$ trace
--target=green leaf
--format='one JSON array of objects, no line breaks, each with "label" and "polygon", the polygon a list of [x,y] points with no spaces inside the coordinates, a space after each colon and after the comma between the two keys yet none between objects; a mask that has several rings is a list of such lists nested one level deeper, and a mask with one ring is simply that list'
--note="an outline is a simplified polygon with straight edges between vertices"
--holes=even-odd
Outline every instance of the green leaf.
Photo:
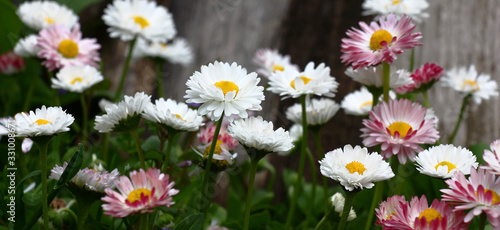
[{"label": "green leaf", "polygon": [[486,165],[486,163],[483,158],[484,150],[488,150],[490,148],[488,144],[480,143],[472,145],[469,148],[469,150],[473,152],[477,159],[478,163],[482,165]]},{"label": "green leaf", "polygon": [[198,230],[203,228],[203,219],[204,221],[203,214],[201,213],[195,213],[190,215],[185,218],[175,226],[174,230]]},{"label": "green leaf", "polygon": [[78,146],[79,150],[75,152],[75,153],[62,174],[54,187],[54,189],[58,189],[61,187],[69,181],[77,174],[81,167],[83,160],[83,144],[80,143]]},{"label": "green leaf", "polygon": [[24,205],[21,201],[23,197],[24,192],[23,194],[24,187],[22,186],[24,182],[25,181],[30,178],[37,175],[41,174],[41,170],[37,170],[32,172],[27,175],[20,181],[19,180],[18,186],[16,189],[16,202],[16,220],[18,220],[17,224],[15,225],[14,229],[21,229],[24,227],[25,213]]},{"label": "green leaf", "polygon": [[0,23],[0,34],[3,36],[0,36],[0,53],[4,53],[8,51],[13,49],[18,40],[21,29],[23,25],[16,13],[16,8],[10,1],[4,0],[0,0],[0,21],[4,23]]},{"label": "green leaf", "polygon": [[265,226],[271,222],[271,217],[270,213],[266,210],[266,211],[261,212],[251,215],[250,218],[249,229],[257,229]]}]

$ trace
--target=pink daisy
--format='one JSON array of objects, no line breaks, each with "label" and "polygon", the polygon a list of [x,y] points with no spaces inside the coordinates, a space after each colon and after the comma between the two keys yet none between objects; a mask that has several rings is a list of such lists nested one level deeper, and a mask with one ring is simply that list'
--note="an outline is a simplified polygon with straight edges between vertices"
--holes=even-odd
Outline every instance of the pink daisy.
[{"label": "pink daisy", "polygon": [[277,50],[265,49],[259,49],[255,54],[254,59],[253,57],[253,62],[259,66],[258,73],[264,76],[269,77],[276,71],[283,71],[289,68],[299,71],[298,66],[291,63],[289,55],[281,55]]},{"label": "pink daisy", "polygon": [[400,206],[396,208],[394,213],[389,220],[385,221],[383,225],[385,229],[406,229],[410,230],[414,229],[425,230],[443,230],[452,229],[456,230],[461,229],[467,230],[467,225],[464,221],[465,212],[461,211],[454,211],[452,207],[445,203],[446,202],[435,199],[429,207],[427,199],[424,194],[420,199],[417,197],[413,197],[409,203],[400,202]]},{"label": "pink daisy", "polygon": [[18,72],[24,69],[25,65],[25,62],[23,58],[15,54],[14,51],[10,51],[0,55],[0,74],[6,75],[10,75]]},{"label": "pink daisy", "polygon": [[397,54],[403,53],[403,49],[410,49],[422,44],[417,41],[422,37],[419,32],[415,33],[411,33],[416,26],[412,22],[410,17],[403,15],[399,21],[394,14],[390,14],[385,17],[381,17],[378,22],[371,22],[370,26],[363,22],[359,23],[361,29],[352,28],[346,32],[348,38],[342,38],[341,50],[342,52],[341,59],[343,63],[350,64],[355,69],[372,65],[377,65],[384,61],[390,64],[397,59]]},{"label": "pink daisy", "polygon": [[400,87],[396,88],[395,91],[399,94],[404,94],[413,91],[417,89],[427,90],[438,80],[445,74],[442,67],[434,63],[426,63],[421,67],[413,72],[410,77],[413,79],[413,83]]},{"label": "pink daisy", "polygon": [[[214,124],[210,124],[205,128],[201,128],[199,133],[197,135],[202,145],[211,144],[212,141],[215,133],[216,126]],[[232,151],[238,147],[239,143],[237,140],[227,133],[226,129],[227,125],[226,126],[222,126],[219,133],[218,140],[222,141],[228,148],[228,150]]]},{"label": "pink daisy", "polygon": [[484,161],[489,165],[486,166],[480,166],[483,168],[487,170],[491,173],[493,174],[500,175],[500,139],[499,139],[490,144],[490,149],[493,151],[485,150],[483,156]]},{"label": "pink daisy", "polygon": [[133,170],[130,174],[130,179],[126,176],[121,176],[115,184],[119,192],[117,192],[109,188],[105,190],[107,195],[101,199],[106,203],[101,206],[105,212],[104,214],[118,218],[122,218],[137,212],[144,213],[152,212],[152,209],[159,206],[165,206],[169,207],[175,203],[172,200],[172,196],[177,194],[179,191],[173,188],[175,182],[170,182],[169,175],[161,173],[159,169],[154,168],[149,168],[147,172],[142,169],[138,172]]},{"label": "pink daisy", "polygon": [[402,196],[395,195],[393,196],[388,198],[387,201],[382,201],[379,206],[379,208],[375,209],[375,213],[377,217],[376,225],[385,226],[385,222],[386,222],[393,218],[394,214],[396,213],[396,209],[403,205],[408,205],[408,203],[405,198],[406,197]]},{"label": "pink daisy", "polygon": [[408,157],[411,161],[415,161],[416,153],[424,150],[419,144],[432,144],[439,139],[439,134],[434,126],[435,120],[432,118],[428,120],[424,119],[428,110],[424,107],[407,99],[402,99],[398,100],[391,100],[389,103],[383,102],[374,107],[370,114],[369,119],[363,119],[364,128],[360,129],[362,130],[363,144],[368,147],[372,147],[381,144],[381,154],[387,159],[393,155],[397,155],[400,163],[405,164]]},{"label": "pink daisy", "polygon": [[475,216],[479,215],[483,212],[485,212],[491,225],[496,229],[500,229],[500,179],[483,168],[476,169],[471,167],[469,180],[467,180],[462,172],[457,171],[452,179],[444,181],[449,185],[450,189],[443,189],[439,190],[443,193],[442,197],[444,201],[450,201],[455,205],[454,210],[470,210],[465,217],[465,222],[470,222]]},{"label": "pink daisy", "polygon": [[42,63],[44,65],[51,71],[57,68],[61,68],[69,65],[73,66],[82,65],[90,65],[94,67],[98,67],[97,63],[100,59],[98,49],[100,49],[100,45],[96,43],[96,39],[82,39],[82,35],[78,24],[74,26],[72,30],[65,26],[57,23],[39,32],[39,36],[37,42],[37,46],[41,48],[41,50],[38,54],[39,57],[46,60]]}]

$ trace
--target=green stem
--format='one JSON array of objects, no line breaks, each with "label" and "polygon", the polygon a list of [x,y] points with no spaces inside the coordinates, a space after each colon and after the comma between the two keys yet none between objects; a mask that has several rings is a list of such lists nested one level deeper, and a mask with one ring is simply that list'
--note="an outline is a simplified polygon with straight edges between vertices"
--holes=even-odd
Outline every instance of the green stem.
[{"label": "green stem", "polygon": [[[317,178],[316,173],[317,169],[314,158],[312,154],[308,149],[307,151],[307,155],[309,159],[311,167],[312,186],[311,195],[309,198],[309,204],[313,207],[315,206],[316,189],[317,183]],[[306,219],[304,223],[304,229],[308,229],[308,223],[311,218],[312,214],[313,208],[309,208],[306,211]],[[322,177],[325,178],[327,177]]]},{"label": "green stem", "polygon": [[[319,129],[316,132],[316,130],[313,132],[317,148],[318,155],[319,159],[323,159],[324,158],[324,154],[321,141]],[[327,179],[326,177],[322,177],[323,187],[323,200],[325,200],[325,202],[328,198],[328,188]],[[325,208],[328,208],[328,205],[325,205]]]},{"label": "green stem", "polygon": [[249,180],[248,191],[247,196],[245,209],[244,218],[243,230],[248,230],[249,228],[249,220],[251,208],[251,204],[254,186],[255,175],[256,173],[258,162],[261,159],[251,159],[250,164],[250,169]]},{"label": "green stem", "polygon": [[480,214],[479,219],[479,226],[478,230],[483,230],[485,229],[487,216],[485,212],[484,212]]},{"label": "green stem", "polygon": [[130,133],[132,137],[133,138],[137,149],[140,162],[141,168],[146,169],[145,167],[145,163],[143,151],[142,149],[140,139],[137,130],[131,130]]},{"label": "green stem", "polygon": [[130,44],[128,54],[125,61],[121,76],[118,88],[116,92],[114,97],[114,101],[117,102],[120,97],[124,84],[125,78],[127,74],[133,50],[134,47],[137,39],[137,37],[133,39]]},{"label": "green stem", "polygon": [[146,213],[147,214],[142,214],[140,217],[140,230],[148,230],[149,219],[149,215]]},{"label": "green stem", "polygon": [[157,84],[157,97],[160,98],[164,96],[163,88],[163,84],[162,67],[162,63],[161,59],[157,59],[155,60],[156,66]]},{"label": "green stem", "polygon": [[307,134],[308,128],[307,130],[306,97],[308,95],[301,95],[300,99],[301,103],[302,111],[302,119],[303,131],[301,147],[301,152],[299,164],[298,175],[297,180],[294,186],[292,199],[291,204],[287,217],[285,225],[285,229],[289,229],[293,218],[298,198],[299,191],[301,188],[302,182],[301,175],[303,175],[305,163],[306,150],[307,144]]},{"label": "green stem", "polygon": [[375,186],[375,190],[373,195],[372,202],[371,204],[369,213],[366,221],[365,230],[369,230],[373,225],[372,224],[376,206],[380,201],[382,197],[384,185],[384,182],[377,182]]},{"label": "green stem", "polygon": [[87,105],[85,101],[85,97],[84,93],[81,93],[80,98],[83,114],[83,118],[82,139],[82,143],[84,143],[85,144],[87,140],[87,134],[88,118],[88,114]]},{"label": "green stem", "polygon": [[109,165],[108,158],[109,141],[110,133],[105,133],[104,136],[102,144],[103,144],[103,151],[102,149],[103,161],[108,165]]},{"label": "green stem", "polygon": [[411,51],[410,62],[409,72],[412,73],[414,68],[415,53],[415,49],[414,47]]},{"label": "green stem", "polygon": [[327,221],[327,217],[328,215],[326,212],[325,214],[318,224],[316,226],[314,230],[316,230],[320,229],[320,227]]},{"label": "green stem", "polygon": [[203,189],[202,194],[202,199],[206,197],[208,200],[208,204],[204,207],[202,207],[204,202],[200,201],[200,210],[204,210],[206,211],[210,205],[212,198],[212,194],[209,188],[208,189],[209,184],[208,182],[210,177],[211,171],[211,167],[213,156],[213,155],[216,145],[224,116],[224,113],[222,113],[221,117],[217,123],[210,149],[207,160],[206,161],[205,174],[203,179],[202,188]]},{"label": "green stem", "polygon": [[469,98],[471,97],[471,94],[469,94],[463,98],[463,100],[460,112],[459,117],[452,133],[452,134],[448,140],[448,144],[453,144],[453,142],[455,138],[462,120],[466,107],[468,103]]},{"label": "green stem", "polygon": [[26,94],[26,99],[23,106],[23,110],[21,111],[26,111],[29,109],[31,102],[35,87],[38,79],[37,80],[37,75],[33,74],[32,73],[30,84],[28,90]]},{"label": "green stem", "polygon": [[[54,94],[55,104],[56,106],[60,106],[61,104],[59,99],[58,90],[59,89],[54,89],[52,90]],[[49,85],[52,84],[52,78],[54,78],[53,72],[49,71],[47,71],[48,73],[49,81]]]},{"label": "green stem", "polygon": [[41,141],[36,143],[38,145],[40,153],[41,176],[42,188],[42,215],[44,224],[43,225],[45,230],[48,230],[49,228],[48,210],[47,193],[47,153],[49,141]]},{"label": "green stem", "polygon": [[431,107],[430,102],[428,95],[428,93],[429,92],[426,91],[422,92],[422,93],[424,100],[424,105],[426,108],[430,108]]},{"label": "green stem", "polygon": [[390,82],[390,65],[384,61],[383,64],[383,98],[385,102],[389,102],[389,98]]},{"label": "green stem", "polygon": [[87,199],[84,198],[79,195],[77,195],[76,198],[78,205],[78,230],[82,230],[86,229],[85,226],[85,222],[89,213],[90,209],[91,206],[93,202],[91,202]]},{"label": "green stem", "polygon": [[354,202],[354,199],[357,193],[357,191],[355,190],[353,191],[346,191],[345,201],[344,206],[342,213],[341,219],[337,228],[337,230],[343,230],[346,225],[349,214],[349,213]]},{"label": "green stem", "polygon": [[170,163],[170,156],[174,141],[176,136],[177,136],[178,132],[174,131],[169,131],[169,136],[166,151],[163,164],[162,167],[162,171],[165,172],[166,172]]}]

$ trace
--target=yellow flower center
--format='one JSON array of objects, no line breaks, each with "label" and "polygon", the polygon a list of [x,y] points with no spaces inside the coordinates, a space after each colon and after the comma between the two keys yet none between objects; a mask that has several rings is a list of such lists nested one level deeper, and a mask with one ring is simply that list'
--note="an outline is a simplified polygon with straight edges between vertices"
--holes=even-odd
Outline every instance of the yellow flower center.
[{"label": "yellow flower center", "polygon": [[[309,78],[308,78],[304,76],[300,76],[299,78],[303,80],[305,86],[306,85],[313,79]],[[291,81],[291,84],[290,82],[291,87],[295,89],[295,79]]]},{"label": "yellow flower center", "polygon": [[274,65],[273,68],[273,72],[282,71],[284,71],[284,66],[280,65]]},{"label": "yellow flower center", "polygon": [[352,161],[352,162],[348,164],[345,166],[349,171],[351,174],[355,174],[353,173],[357,172],[361,175],[363,175],[363,173],[366,169],[364,165],[361,163],[357,161]]},{"label": "yellow flower center", "polygon": [[236,91],[235,96],[237,95],[239,91],[239,87],[234,83],[230,81],[220,81],[215,83],[215,86],[219,88],[223,91],[224,96],[227,94],[225,93],[232,91]]},{"label": "yellow flower center", "polygon": [[133,18],[135,23],[141,26],[141,29],[143,29],[148,26],[149,26],[149,23],[144,17],[140,16],[134,16],[131,18]]},{"label": "yellow flower center", "polygon": [[79,51],[78,45],[73,41],[69,39],[65,39],[59,43],[59,46],[58,51],[66,58],[73,58],[77,56]]},{"label": "yellow flower center", "polygon": [[424,217],[425,217],[428,224],[430,224],[431,221],[437,218],[439,218],[440,221],[442,218],[441,214],[433,208],[429,208],[420,213],[419,218],[420,219]]},{"label": "yellow flower center", "polygon": [[393,0],[392,3],[392,5],[397,5],[401,3],[401,0]]},{"label": "yellow flower center", "polygon": [[41,119],[36,120],[33,124],[35,124],[35,122],[38,126],[47,124],[51,123],[53,123],[47,120]]},{"label": "yellow flower center", "polygon": [[[500,196],[495,191],[488,189],[484,189],[484,194],[485,194],[489,191],[491,191],[492,195],[492,200],[491,204],[493,205],[499,203],[500,203]],[[477,198],[477,190],[475,193],[475,194]]]},{"label": "yellow flower center", "polygon": [[439,166],[447,166],[448,168],[448,173],[451,173],[449,172],[457,167],[454,164],[447,161],[443,161],[441,162],[435,166],[436,172]]},{"label": "yellow flower center", "polygon": [[141,195],[148,197],[148,201],[151,195],[151,191],[147,189],[143,188],[138,188],[140,189],[136,189],[129,193],[128,197],[127,195],[127,200],[132,204],[137,201],[140,201],[141,199]]},{"label": "yellow flower center", "polygon": [[[217,140],[216,143],[215,149],[214,150],[214,154],[216,154],[220,155],[222,152],[222,150],[221,145],[224,144],[221,140]],[[228,164],[229,163],[225,160],[218,160],[213,158],[212,161],[212,163],[214,163],[218,165],[219,166],[224,166]],[[208,156],[210,152],[211,145],[210,145],[205,149],[204,154],[204,158],[208,158]]]},{"label": "yellow flower center", "polygon": [[47,23],[51,25],[52,24],[55,22],[52,18],[48,17],[45,17],[44,19]]},{"label": "yellow flower center", "polygon": [[408,133],[408,131],[412,128],[408,123],[402,122],[393,122],[388,128],[390,131],[392,136],[394,136],[396,131],[397,132],[398,132],[401,138],[405,138]]},{"label": "yellow flower center", "polygon": [[381,42],[385,41],[389,45],[392,41],[393,36],[387,31],[382,29],[380,30],[378,30],[372,34],[370,41],[370,49],[374,50],[378,50],[383,48],[381,44]]},{"label": "yellow flower center", "polygon": [[160,43],[160,45],[162,49],[166,49],[167,48],[167,44],[163,43]]},{"label": "yellow flower center", "polygon": [[369,105],[372,106],[373,102],[370,100],[371,101],[367,101],[365,102],[360,105],[360,108],[362,108]]},{"label": "yellow flower center", "polygon": [[393,212],[387,216],[386,220],[388,220],[397,213],[395,211]]},{"label": "yellow flower center", "polygon": [[181,117],[179,114],[175,114],[176,117],[181,119],[183,121],[182,115]]},{"label": "yellow flower center", "polygon": [[468,79],[466,79],[463,84],[462,87],[462,89],[464,89],[468,86],[466,85],[470,85],[471,89],[472,87],[474,91],[478,91],[479,90],[479,86],[477,85],[476,81]]},{"label": "yellow flower center", "polygon": [[80,77],[76,77],[69,83],[71,84],[75,84],[77,82],[82,82],[83,79]]}]

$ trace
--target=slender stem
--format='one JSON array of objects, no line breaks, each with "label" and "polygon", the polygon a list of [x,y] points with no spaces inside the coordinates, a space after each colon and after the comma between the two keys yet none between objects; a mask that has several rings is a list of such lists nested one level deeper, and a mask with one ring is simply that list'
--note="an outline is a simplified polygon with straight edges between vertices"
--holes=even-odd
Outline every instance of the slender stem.
[{"label": "slender stem", "polygon": [[298,175],[297,180],[294,186],[293,192],[293,196],[291,201],[291,205],[288,213],[285,225],[285,229],[289,229],[293,218],[298,198],[299,191],[301,187],[302,183],[301,175],[303,175],[305,163],[305,159],[307,143],[308,138],[307,137],[307,128],[306,99],[306,95],[301,95],[300,99],[301,103],[302,111],[302,119],[303,131],[301,147],[301,152],[299,164]]},{"label": "slender stem", "polygon": [[424,103],[425,107],[429,108],[431,107],[430,105],[430,101],[428,96],[428,92],[426,91],[422,92],[422,94],[424,99]]},{"label": "slender stem", "polygon": [[249,180],[248,191],[247,196],[245,209],[244,218],[243,230],[248,230],[249,228],[249,220],[251,208],[251,204],[254,186],[255,175],[256,173],[258,162],[261,159],[251,159],[250,164],[250,169]]},{"label": "slender stem", "polygon": [[211,167],[213,156],[214,151],[216,146],[216,144],[221,127],[224,115],[224,113],[222,113],[221,117],[217,123],[215,133],[214,131],[214,136],[212,141],[210,151],[208,157],[206,161],[205,174],[203,179],[202,188],[203,189],[202,194],[202,198],[207,197],[209,201],[207,205],[204,208],[202,200],[200,203],[200,210],[204,210],[203,209],[207,210],[210,205],[212,198],[212,194],[209,188],[208,189],[209,184],[208,181],[210,177],[211,171]]},{"label": "slender stem", "polygon": [[90,208],[93,202],[91,202],[83,197],[82,197],[79,195],[76,196],[76,197],[78,205],[78,230],[82,230],[86,229],[85,226],[85,220],[86,220],[90,210]]},{"label": "slender stem", "polygon": [[452,144],[458,131],[461,121],[462,121],[466,106],[467,106],[469,98],[471,97],[471,94],[469,94],[463,98],[463,100],[460,112],[459,117],[452,133],[452,134],[448,140],[448,144]]},{"label": "slender stem", "polygon": [[479,219],[479,226],[478,230],[484,230],[485,228],[487,216],[485,212],[484,212],[480,214]]},{"label": "slender stem", "polygon": [[157,97],[160,98],[164,96],[163,87],[163,82],[162,67],[163,61],[162,63],[161,59],[156,59],[158,60],[155,60],[156,67],[157,85]]},{"label": "slender stem", "polygon": [[357,193],[357,191],[346,191],[345,201],[343,211],[341,217],[341,219],[337,228],[337,230],[343,230],[346,225],[349,214],[349,213],[354,202],[354,199]]},{"label": "slender stem", "polygon": [[390,65],[384,61],[383,64],[383,97],[385,102],[388,102],[389,100],[390,81]]},{"label": "slender stem", "polygon": [[103,144],[103,151],[102,149],[103,161],[108,165],[109,165],[108,161],[108,157],[109,141],[110,133],[105,133],[104,136],[102,144]]},{"label": "slender stem", "polygon": [[[307,155],[309,159],[311,167],[312,187],[311,191],[311,195],[309,198],[309,204],[313,207],[314,207],[316,194],[317,178],[316,173],[317,169],[314,158],[312,154],[308,149],[307,151]],[[311,218],[313,208],[309,208],[306,212],[306,219],[304,223],[304,229],[308,229],[308,222]]]},{"label": "slender stem", "polygon": [[130,133],[132,137],[133,138],[137,149],[140,162],[141,168],[146,169],[145,167],[145,163],[143,151],[142,149],[140,139],[137,130],[131,130]]},{"label": "slender stem", "polygon": [[373,225],[373,219],[376,205],[379,203],[382,197],[383,192],[384,184],[383,182],[378,182],[375,186],[375,190],[373,195],[372,202],[371,204],[369,213],[366,221],[365,230],[369,230]]},{"label": "slender stem", "polygon": [[49,141],[39,141],[42,143],[37,143],[40,153],[41,176],[42,188],[42,214],[44,223],[43,225],[45,230],[49,229],[48,208],[47,195],[48,197],[47,190],[47,153]]},{"label": "slender stem", "polygon": [[[55,104],[56,106],[60,106],[61,105],[60,102],[58,93],[58,89],[54,89],[52,90],[54,94]],[[49,85],[51,84],[52,80],[54,77],[53,72],[49,71],[47,71],[49,79]]]},{"label": "slender stem", "polygon": [[143,230],[148,230],[149,215],[147,215],[147,212],[146,214],[142,214],[140,217],[140,228],[138,229]]},{"label": "slender stem", "polygon": [[178,132],[174,131],[169,131],[169,137],[168,141],[165,155],[163,164],[162,169],[163,172],[166,172],[170,163],[170,156],[171,152],[174,142],[176,135],[177,137]]},{"label": "slender stem", "polygon": [[318,224],[316,226],[314,230],[316,230],[320,229],[320,227],[327,221],[327,217],[328,215],[326,212],[325,214]]},{"label": "slender stem", "polygon": [[114,101],[117,102],[121,95],[124,84],[125,78],[127,74],[132,54],[137,38],[135,38],[131,41],[127,57],[126,58],[122,72],[120,80],[119,85],[114,97]]},{"label": "slender stem", "polygon": [[[321,141],[319,129],[316,132],[316,130],[313,132],[317,148],[318,155],[319,159],[323,159],[324,158],[324,154]],[[327,200],[328,196],[328,188],[327,179],[326,177],[322,177],[323,187],[323,200]],[[328,208],[328,205],[325,205],[325,208]]]},{"label": "slender stem", "polygon": [[26,111],[28,110],[31,103],[32,98],[36,84],[38,79],[37,80],[37,75],[33,74],[32,73],[30,84],[28,90],[26,94],[26,99],[23,106],[23,110],[21,111]]},{"label": "slender stem", "polygon": [[414,47],[411,51],[410,62],[409,72],[412,73],[414,68],[415,53],[415,49]]},{"label": "slender stem", "polygon": [[83,114],[83,120],[82,125],[83,123],[82,134],[82,143],[84,143],[85,144],[87,140],[87,135],[88,117],[88,113],[87,106],[84,93],[81,93],[80,98]]}]

